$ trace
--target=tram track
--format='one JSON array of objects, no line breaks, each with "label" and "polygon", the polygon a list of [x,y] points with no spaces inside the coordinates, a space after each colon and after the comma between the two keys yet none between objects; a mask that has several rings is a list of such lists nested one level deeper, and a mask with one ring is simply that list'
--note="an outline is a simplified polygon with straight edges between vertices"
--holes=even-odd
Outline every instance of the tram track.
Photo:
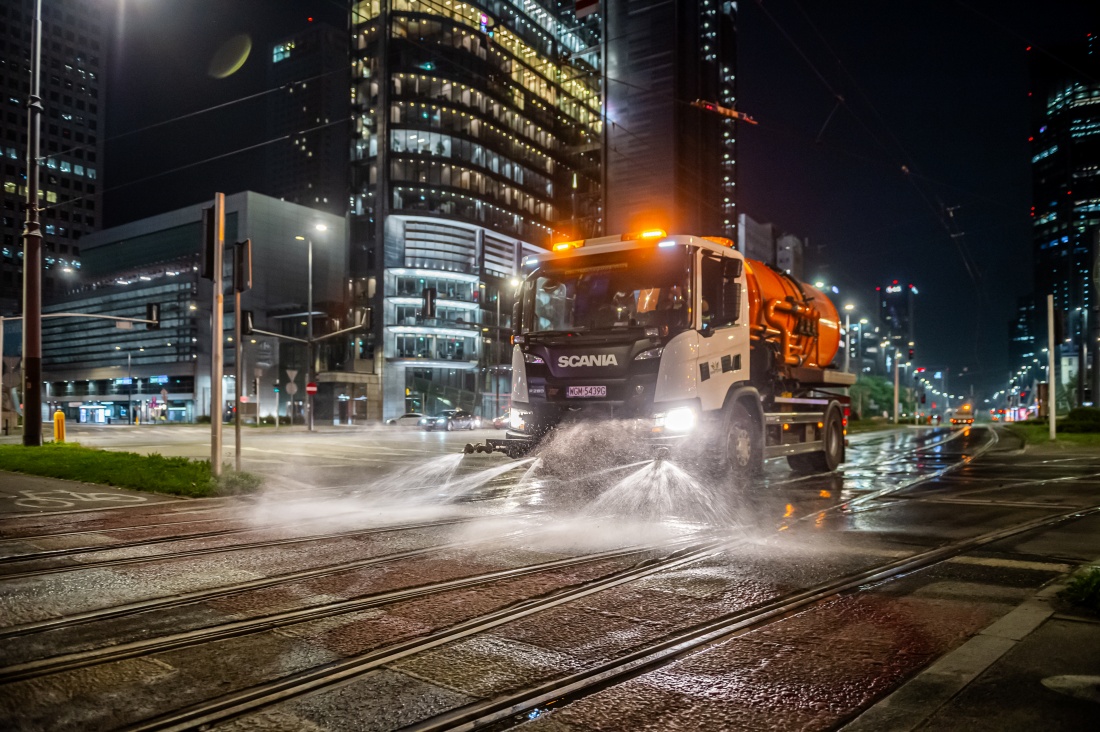
[{"label": "tram track", "polygon": [[641,675],[741,633],[757,629],[846,593],[865,591],[1001,540],[1100,513],[1100,504],[1091,507],[1043,517],[996,530],[829,580],[814,586],[790,592],[755,607],[743,609],[712,620],[615,659],[566,676],[512,693],[469,704],[403,728],[403,732],[434,732],[438,730],[509,729],[528,721],[531,714],[558,709],[610,686]]},{"label": "tram track", "polygon": [[499,570],[419,586],[360,596],[314,606],[240,620],[173,634],[73,653],[65,654],[0,668],[0,685],[65,671],[233,638],[306,622],[347,614],[460,589],[467,589],[544,572],[660,551],[689,543],[691,539],[679,539],[659,545],[629,547]]},{"label": "tram track", "polygon": [[[1100,513],[1100,506],[1045,516],[880,564],[783,594],[771,600],[712,619],[630,653],[582,671],[503,696],[470,704],[410,726],[409,730],[473,729],[510,720],[509,727],[527,720],[526,716],[516,716],[552,702],[558,706],[672,661],[739,632],[754,629],[844,593],[871,588],[995,542],[1014,536]],[[200,728],[252,713],[290,699],[313,694],[374,673],[387,665],[581,599],[662,572],[680,569],[733,547],[740,541],[728,540],[684,548],[668,557],[566,590],[474,618],[425,636],[352,656],[200,702],[122,728],[129,731],[184,730]]]},{"label": "tram track", "polygon": [[[440,527],[471,522],[478,519],[470,517],[422,522],[308,535],[212,547],[205,547],[168,553],[110,559],[53,567],[48,567],[0,574],[0,582],[82,570],[111,568],[129,565],[191,558],[200,556],[264,548],[291,546],[321,540],[360,537],[395,532]],[[158,539],[147,542],[138,542],[124,548],[139,548],[146,545],[154,546],[164,542]],[[112,551],[120,547],[109,546],[98,548],[92,551]],[[24,559],[20,561],[42,561],[37,559]],[[54,558],[48,555],[45,559]]]}]

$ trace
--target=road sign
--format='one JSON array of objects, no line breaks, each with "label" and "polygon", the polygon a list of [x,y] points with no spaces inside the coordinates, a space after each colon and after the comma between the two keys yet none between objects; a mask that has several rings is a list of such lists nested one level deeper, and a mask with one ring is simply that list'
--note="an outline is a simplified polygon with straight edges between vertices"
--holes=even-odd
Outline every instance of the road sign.
[{"label": "road sign", "polygon": [[318,390],[317,383],[311,382],[306,385],[306,392],[311,395],[316,394]]},{"label": "road sign", "polygon": [[292,396],[297,393],[298,388],[296,382],[290,381],[285,388],[287,394]]},{"label": "road sign", "polygon": [[298,371],[296,370],[291,370],[286,370],[287,376],[289,381],[293,382],[296,378]]}]

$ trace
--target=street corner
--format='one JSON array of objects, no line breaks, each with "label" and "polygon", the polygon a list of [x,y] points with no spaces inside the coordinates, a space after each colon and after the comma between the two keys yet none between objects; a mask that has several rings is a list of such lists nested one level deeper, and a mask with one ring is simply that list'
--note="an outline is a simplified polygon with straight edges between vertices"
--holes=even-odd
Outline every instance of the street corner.
[{"label": "street corner", "polygon": [[111,486],[5,472],[0,472],[0,516],[77,511],[141,506],[157,503],[180,501],[178,497],[163,494],[145,493]]}]

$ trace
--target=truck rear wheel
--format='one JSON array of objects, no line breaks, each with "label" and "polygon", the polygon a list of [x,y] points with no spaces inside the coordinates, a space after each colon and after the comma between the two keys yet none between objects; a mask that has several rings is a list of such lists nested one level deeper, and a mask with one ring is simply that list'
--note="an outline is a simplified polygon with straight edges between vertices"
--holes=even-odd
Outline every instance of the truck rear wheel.
[{"label": "truck rear wheel", "polygon": [[844,439],[842,418],[839,409],[834,407],[829,409],[825,416],[822,432],[823,449],[819,451],[787,456],[788,465],[796,472],[808,474],[815,473],[825,473],[834,471],[844,459]]}]

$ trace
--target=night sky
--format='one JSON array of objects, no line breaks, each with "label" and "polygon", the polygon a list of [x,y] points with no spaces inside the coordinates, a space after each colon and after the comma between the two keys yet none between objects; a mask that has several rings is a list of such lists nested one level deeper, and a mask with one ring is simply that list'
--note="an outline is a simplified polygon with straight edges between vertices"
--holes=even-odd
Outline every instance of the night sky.
[{"label": "night sky", "polygon": [[[1031,290],[1029,105],[1027,95],[1027,45],[1036,53],[1100,30],[1100,5],[1094,0],[827,0],[742,0],[739,21],[739,108],[760,122],[739,132],[739,205],[748,216],[810,241],[813,250],[805,276],[841,287],[838,305],[850,301],[869,314],[875,309],[874,287],[894,279],[917,286],[916,327],[918,364],[951,368],[952,377],[966,368],[979,396],[1002,387],[1008,376],[1007,333],[1017,297]],[[265,142],[263,97],[133,134],[126,133],[264,91],[270,44],[304,27],[309,16],[346,28],[345,4],[332,0],[189,0],[186,4],[120,0],[121,35],[113,53],[109,80],[106,224],[114,225],[210,199],[214,192],[246,190],[259,169],[259,152],[234,154],[217,163],[192,164]],[[239,71],[224,79],[211,78],[207,67],[221,45],[242,32],[252,37],[252,53]],[[942,207],[954,207],[960,237],[952,239],[942,222]],[[955,393],[971,385],[965,378],[952,380]],[[193,165],[166,177],[159,171]],[[974,264],[969,274],[961,245]]]}]

